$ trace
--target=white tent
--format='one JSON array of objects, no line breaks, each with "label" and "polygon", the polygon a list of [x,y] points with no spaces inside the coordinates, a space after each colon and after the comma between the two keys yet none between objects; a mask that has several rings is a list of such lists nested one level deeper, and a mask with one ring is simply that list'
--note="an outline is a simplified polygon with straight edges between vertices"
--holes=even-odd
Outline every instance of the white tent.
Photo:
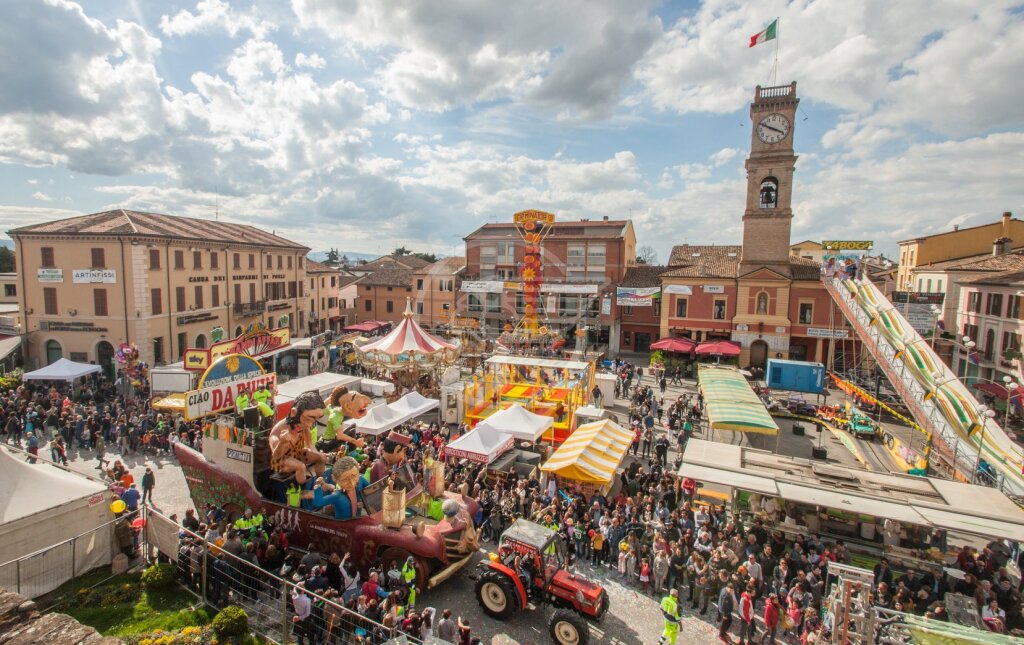
[{"label": "white tent", "polygon": [[64,358],[62,358],[41,369],[23,374],[23,380],[48,380],[65,381],[70,382],[92,373],[100,372],[102,368],[98,365],[79,363],[74,362]]},{"label": "white tent", "polygon": [[409,419],[414,418],[439,407],[439,400],[426,398],[414,390],[388,405],[399,414],[408,415]]},{"label": "white tent", "polygon": [[443,453],[445,457],[452,457],[464,459],[480,463],[490,463],[503,453],[512,448],[515,440],[511,435],[489,428],[482,428],[480,423],[476,429],[463,435],[446,446]]},{"label": "white tent", "polygon": [[[28,464],[21,453],[0,449],[0,587],[34,598],[53,590],[71,578],[71,562],[76,576],[110,563],[114,552],[112,518],[106,485],[46,463]],[[39,555],[23,561],[19,565],[5,564],[41,551]],[[59,545],[54,548],[42,551],[52,545]]]},{"label": "white tent", "polygon": [[410,417],[397,412],[387,405],[379,405],[372,407],[364,417],[356,421],[355,428],[357,432],[370,435],[380,435],[398,426]]},{"label": "white tent", "polygon": [[325,400],[334,388],[340,386],[345,386],[354,391],[358,391],[361,379],[355,376],[326,372],[291,380],[278,385],[274,403],[279,405],[293,400],[302,393],[311,390],[318,391]]},{"label": "white tent", "polygon": [[532,413],[516,403],[505,409],[493,414],[482,421],[476,426],[478,430],[486,427],[502,433],[508,434],[518,440],[534,442],[553,426],[553,419],[548,416]]}]

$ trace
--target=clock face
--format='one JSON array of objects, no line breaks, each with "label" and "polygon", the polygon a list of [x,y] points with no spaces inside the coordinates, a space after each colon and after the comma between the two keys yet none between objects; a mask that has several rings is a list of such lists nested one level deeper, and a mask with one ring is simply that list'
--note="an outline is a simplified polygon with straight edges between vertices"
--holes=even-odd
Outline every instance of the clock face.
[{"label": "clock face", "polygon": [[773,144],[777,143],[785,138],[789,132],[790,126],[789,120],[781,114],[777,113],[772,113],[761,120],[757,126],[757,134],[761,141],[767,144]]}]

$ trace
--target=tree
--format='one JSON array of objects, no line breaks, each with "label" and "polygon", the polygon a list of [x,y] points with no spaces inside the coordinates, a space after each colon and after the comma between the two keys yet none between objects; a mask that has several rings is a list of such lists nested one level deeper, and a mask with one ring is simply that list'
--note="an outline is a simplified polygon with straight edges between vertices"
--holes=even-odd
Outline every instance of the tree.
[{"label": "tree", "polygon": [[644,245],[637,249],[636,263],[643,264],[649,265],[657,263],[657,253],[654,248],[648,245]]},{"label": "tree", "polygon": [[398,256],[398,257],[410,255],[412,253],[408,249],[402,246],[395,249],[392,253],[393,256]]},{"label": "tree", "polygon": [[432,253],[417,252],[412,254],[414,256],[428,262],[433,263],[437,261],[436,255]]},{"label": "tree", "polygon": [[326,263],[335,265],[339,263],[339,255],[337,249],[331,248],[327,253]]},{"label": "tree", "polygon": [[4,246],[0,246],[0,273],[12,273],[16,271],[15,266],[15,255],[12,250]]}]

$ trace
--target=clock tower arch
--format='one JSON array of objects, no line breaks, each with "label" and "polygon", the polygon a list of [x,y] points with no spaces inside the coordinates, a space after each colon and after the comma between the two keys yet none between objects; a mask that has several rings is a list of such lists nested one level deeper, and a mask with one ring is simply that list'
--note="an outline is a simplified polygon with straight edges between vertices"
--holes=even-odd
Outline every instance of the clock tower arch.
[{"label": "clock tower arch", "polygon": [[752,125],[751,151],[745,164],[747,171],[747,191],[746,206],[743,218],[743,240],[741,261],[739,271],[740,276],[765,267],[786,277],[790,275],[789,254],[792,213],[792,197],[793,175],[797,158],[793,150],[793,134],[798,103],[795,81],[788,85],[756,88],[754,100],[749,108]]}]

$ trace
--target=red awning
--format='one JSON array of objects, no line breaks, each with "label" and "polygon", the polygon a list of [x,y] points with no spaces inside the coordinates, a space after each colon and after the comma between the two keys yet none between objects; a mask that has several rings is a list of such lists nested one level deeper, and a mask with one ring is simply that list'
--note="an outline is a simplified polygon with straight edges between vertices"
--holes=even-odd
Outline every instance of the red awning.
[{"label": "red awning", "polygon": [[[975,389],[993,396],[1004,401],[1007,397],[1007,389],[1000,384],[987,382],[980,382],[972,384]],[[1019,400],[1024,393],[1024,387],[1018,386],[1013,393],[1013,399]]]},{"label": "red awning", "polygon": [[741,352],[741,348],[738,344],[731,341],[715,341],[702,343],[696,347],[695,351],[697,355],[708,356],[721,356],[732,357],[739,356]]},{"label": "red awning", "polygon": [[661,350],[680,353],[692,353],[697,344],[691,340],[683,338],[670,338],[662,339],[651,344],[650,348],[654,350]]},{"label": "red awning", "polygon": [[372,332],[387,324],[386,322],[376,321],[365,321],[365,322],[353,324],[345,327],[344,330],[347,331]]}]

